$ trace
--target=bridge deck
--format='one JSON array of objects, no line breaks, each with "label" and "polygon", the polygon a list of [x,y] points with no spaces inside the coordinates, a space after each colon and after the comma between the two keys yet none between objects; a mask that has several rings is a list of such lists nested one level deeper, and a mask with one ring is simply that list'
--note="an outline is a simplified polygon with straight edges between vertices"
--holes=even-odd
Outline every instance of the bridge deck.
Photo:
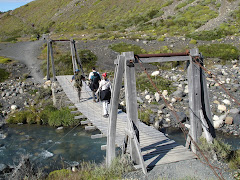
[{"label": "bridge deck", "polygon": [[[150,126],[148,126],[141,122],[139,122],[140,144],[142,153],[146,166],[150,167],[155,165],[169,163],[184,160],[196,158],[194,154],[182,145],[178,145],[175,141],[168,139],[164,134]],[[88,86],[84,83],[81,96],[83,97],[79,103],[77,96],[77,93],[73,86],[73,82],[70,82],[72,76],[57,76],[57,80],[70,100],[75,104],[76,108],[90,120],[92,124],[100,130],[103,135],[107,135],[108,123],[108,118],[102,117],[102,104],[93,102],[91,95],[92,95],[91,91]],[[119,110],[117,120],[116,143],[118,147],[122,147],[124,137],[125,135],[124,128],[127,127],[127,114]]]}]

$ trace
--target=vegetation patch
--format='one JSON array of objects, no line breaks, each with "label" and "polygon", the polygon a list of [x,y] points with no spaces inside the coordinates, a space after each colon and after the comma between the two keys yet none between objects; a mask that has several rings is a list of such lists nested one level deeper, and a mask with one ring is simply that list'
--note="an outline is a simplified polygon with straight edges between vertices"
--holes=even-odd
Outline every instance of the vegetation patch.
[{"label": "vegetation patch", "polygon": [[[220,139],[214,139],[214,140],[212,144],[207,143],[206,139],[205,138],[201,138],[200,141],[200,149],[209,157],[207,158],[211,158],[216,155],[218,159],[218,160],[229,163],[229,167],[235,170],[238,170],[240,167],[240,150],[232,150],[232,146],[225,143]],[[235,176],[238,176],[239,178],[239,174]]]},{"label": "vegetation patch", "polygon": [[200,52],[202,53],[204,57],[214,58],[218,58],[222,59],[225,63],[227,60],[235,59],[239,59],[238,58],[240,54],[239,50],[234,46],[230,44],[211,44],[207,45],[203,45],[198,47]]},{"label": "vegetation patch", "polygon": [[124,43],[125,42],[120,42],[122,43],[113,44],[109,46],[109,48],[116,52],[122,53],[123,52],[128,52],[133,51],[135,55],[136,54],[140,54],[147,53],[145,52],[147,51],[142,48],[136,45]]},{"label": "vegetation patch", "polygon": [[153,112],[151,109],[144,110],[146,109],[142,110],[138,110],[138,118],[143,122],[148,125],[150,125],[150,115],[154,113]]},{"label": "vegetation patch", "polygon": [[4,82],[9,76],[11,74],[4,69],[1,69],[0,67],[0,82]]},{"label": "vegetation patch", "polygon": [[104,164],[98,164],[87,162],[82,162],[79,166],[79,167],[78,171],[74,173],[67,170],[66,169],[62,170],[52,171],[54,172],[50,173],[47,179],[55,180],[64,179],[96,179],[103,180],[122,179],[122,175],[133,170],[133,167],[129,157],[125,156],[121,156],[123,157],[118,157],[114,159],[110,167],[109,168]]},{"label": "vegetation patch", "polygon": [[4,57],[0,56],[0,64],[5,64],[11,62],[13,61],[9,58]]},{"label": "vegetation patch", "polygon": [[[145,73],[143,73],[139,75],[136,80],[136,84],[137,90],[142,91],[148,90],[151,93],[155,93],[157,91],[153,86]],[[169,93],[170,94],[176,90],[177,89],[170,85],[173,84],[171,83],[173,82],[160,76],[155,76],[157,77],[153,77],[152,80],[156,85],[157,87],[160,91],[167,90]]]}]

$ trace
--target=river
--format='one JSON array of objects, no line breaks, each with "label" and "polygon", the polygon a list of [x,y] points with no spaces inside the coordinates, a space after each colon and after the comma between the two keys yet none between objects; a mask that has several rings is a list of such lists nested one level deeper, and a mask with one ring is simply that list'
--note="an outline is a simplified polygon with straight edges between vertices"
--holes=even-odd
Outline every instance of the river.
[{"label": "river", "polygon": [[[83,127],[71,128],[64,128],[61,130],[56,130],[56,128],[48,126],[30,125],[9,125],[9,127],[3,129],[2,138],[0,135],[0,163],[13,165],[17,165],[22,155],[29,155],[31,162],[39,167],[45,172],[49,172],[56,169],[66,168],[70,166],[75,166],[84,161],[89,161],[98,163],[103,162],[106,152],[101,150],[101,145],[106,145],[106,138],[96,139],[91,139],[91,135],[94,134],[100,133],[98,130],[89,132],[85,131]],[[169,128],[164,130],[170,139],[174,139],[179,144],[185,145],[185,139],[183,133],[178,129]],[[217,137],[221,138],[235,149],[240,149],[240,138],[235,136],[227,136],[217,132]]]}]

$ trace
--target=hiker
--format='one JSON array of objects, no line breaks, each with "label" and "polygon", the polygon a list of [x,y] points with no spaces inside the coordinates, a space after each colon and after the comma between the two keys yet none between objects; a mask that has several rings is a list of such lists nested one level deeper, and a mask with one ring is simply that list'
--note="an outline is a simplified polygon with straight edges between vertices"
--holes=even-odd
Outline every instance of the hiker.
[{"label": "hiker", "polygon": [[81,92],[82,84],[82,80],[85,80],[85,77],[84,76],[80,74],[80,70],[78,68],[77,70],[76,68],[75,73],[72,77],[71,83],[74,79],[75,81],[74,85],[78,93],[78,96],[80,102],[81,96]]},{"label": "hiker", "polygon": [[103,79],[100,81],[98,90],[96,92],[97,95],[100,91],[100,100],[102,101],[103,105],[103,117],[105,118],[109,117],[108,110],[108,104],[110,103],[111,95],[111,84],[107,77],[107,73],[103,73],[102,75]]},{"label": "hiker", "polygon": [[99,81],[100,83],[101,78],[99,74],[96,70],[94,66],[92,69],[92,72],[90,72],[89,77],[90,82],[91,80],[90,84],[90,88],[92,91],[93,100],[94,102],[98,102],[99,100],[99,96],[100,95],[96,94],[97,98],[97,101],[95,97],[95,92],[96,92],[99,86]]},{"label": "hiker", "polygon": [[39,40],[40,36],[41,35],[37,34],[37,40]]}]

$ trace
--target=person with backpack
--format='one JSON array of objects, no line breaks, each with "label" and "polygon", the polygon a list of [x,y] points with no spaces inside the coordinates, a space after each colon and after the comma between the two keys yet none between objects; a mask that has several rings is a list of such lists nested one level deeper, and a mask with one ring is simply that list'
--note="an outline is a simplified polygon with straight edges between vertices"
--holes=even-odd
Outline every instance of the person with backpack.
[{"label": "person with backpack", "polygon": [[99,74],[95,69],[95,66],[94,68],[93,66],[92,71],[89,75],[89,80],[91,81],[90,84],[90,88],[92,91],[93,101],[96,102],[97,102],[99,101],[99,96],[100,95],[96,94],[97,98],[97,101],[96,100],[95,96],[95,92],[96,92],[99,86],[99,81],[100,83],[101,78]]},{"label": "person with backpack", "polygon": [[82,80],[85,80],[85,77],[84,76],[80,74],[80,70],[78,68],[77,70],[76,68],[75,73],[72,77],[71,83],[74,79],[75,81],[74,86],[76,89],[78,93],[78,96],[80,102],[81,96],[82,82]]},{"label": "person with backpack", "polygon": [[108,110],[108,104],[110,103],[111,95],[111,84],[107,77],[107,73],[103,73],[102,75],[103,79],[100,81],[98,90],[96,92],[97,95],[100,91],[100,100],[102,101],[103,105],[103,116],[104,118],[108,118],[109,117]]}]

